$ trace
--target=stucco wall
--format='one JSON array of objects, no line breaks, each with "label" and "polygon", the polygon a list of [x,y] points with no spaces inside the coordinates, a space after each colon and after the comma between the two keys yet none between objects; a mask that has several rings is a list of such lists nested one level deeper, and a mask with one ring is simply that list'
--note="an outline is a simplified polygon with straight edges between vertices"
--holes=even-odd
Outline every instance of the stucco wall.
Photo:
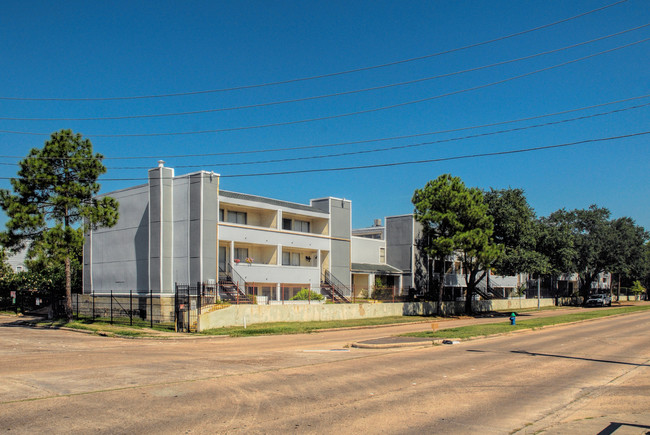
[{"label": "stucco wall", "polygon": [[115,226],[111,228],[100,228],[85,235],[83,280],[84,294],[93,291],[97,293],[115,291],[148,290],[149,286],[148,270],[149,228],[148,185],[142,185],[113,192],[108,195],[119,201],[119,218]]},{"label": "stucco wall", "polygon": [[368,238],[352,236],[351,241],[351,261],[354,263],[373,263],[375,264],[380,263],[380,248],[386,248],[386,244],[385,240],[370,239]]},{"label": "stucco wall", "polygon": [[[393,316],[434,314],[436,310],[436,304],[431,302],[415,302],[413,303],[344,304],[281,305],[236,305],[200,316],[199,328],[203,330],[231,326],[242,326],[246,324],[273,322],[341,320]],[[537,307],[537,299],[526,299],[522,300],[502,300],[480,301],[475,304],[476,311],[511,310]],[[446,315],[462,313],[464,309],[464,302],[452,302],[444,304],[443,309]],[[554,306],[554,299],[540,299],[540,306]]]}]

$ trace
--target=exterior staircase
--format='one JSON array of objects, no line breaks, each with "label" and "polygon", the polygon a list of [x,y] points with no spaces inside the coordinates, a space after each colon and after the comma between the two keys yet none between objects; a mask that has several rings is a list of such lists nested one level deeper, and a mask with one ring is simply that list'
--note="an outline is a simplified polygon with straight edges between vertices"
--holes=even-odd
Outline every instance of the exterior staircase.
[{"label": "exterior staircase", "polygon": [[333,303],[351,303],[350,299],[351,291],[349,287],[343,284],[327,270],[326,270],[322,277],[321,288],[321,293],[329,297]]},{"label": "exterior staircase", "polygon": [[249,296],[245,292],[246,285],[245,281],[238,276],[236,277],[232,276],[237,273],[230,266],[229,268],[230,272],[224,270],[220,268],[220,271],[218,285],[221,298],[228,301],[233,304],[252,304],[253,302]]}]

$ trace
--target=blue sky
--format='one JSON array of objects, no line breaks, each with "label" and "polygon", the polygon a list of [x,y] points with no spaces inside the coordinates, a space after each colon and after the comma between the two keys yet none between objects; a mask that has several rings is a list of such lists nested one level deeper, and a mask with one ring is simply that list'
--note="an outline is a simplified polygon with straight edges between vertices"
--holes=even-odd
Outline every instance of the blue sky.
[{"label": "blue sky", "polygon": [[[179,174],[203,169],[222,174],[221,188],[303,203],[314,197],[334,196],[353,200],[353,227],[371,226],[373,218],[412,212],[412,192],[444,172],[461,177],[468,186],[524,189],[530,204],[541,217],[561,208],[585,208],[594,203],[611,209],[613,217],[629,216],[650,230],[649,134],[600,141],[650,131],[650,97],[638,98],[650,94],[650,41],[650,26],[571,48],[487,68],[482,67],[590,41],[650,23],[650,8],[647,0],[632,0],[556,25],[479,46],[389,66],[307,80],[294,80],[381,65],[461,48],[553,23],[611,4],[616,0],[592,1],[538,0],[525,1],[472,0],[328,2],[280,1],[35,2],[7,0],[0,16],[0,59],[0,187],[8,188],[18,160],[33,147],[41,147],[51,132],[67,127],[91,139],[97,152],[103,153],[108,171],[101,181],[103,193],[141,183],[160,157]],[[485,157],[328,172],[316,170],[430,160],[558,145],[597,139],[573,146]],[[109,100],[91,99],[157,95],[235,88],[286,81],[290,83],[170,97]],[[628,101],[531,120],[479,128],[471,128],[620,101]],[[361,92],[353,91],[440,76],[429,80]],[[203,111],[211,112],[175,116],[130,118],[125,117]],[[341,93],[345,95],[280,104],[271,103]],[[305,171],[296,174],[235,176],[290,171]]]}]

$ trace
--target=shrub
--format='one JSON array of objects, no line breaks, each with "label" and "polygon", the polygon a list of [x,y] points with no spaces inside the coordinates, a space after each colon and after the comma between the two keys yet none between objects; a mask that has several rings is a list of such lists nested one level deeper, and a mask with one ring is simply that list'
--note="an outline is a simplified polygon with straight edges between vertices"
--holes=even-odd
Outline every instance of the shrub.
[{"label": "shrub", "polygon": [[293,300],[322,300],[323,296],[319,293],[314,292],[309,290],[309,289],[304,288],[298,292],[295,296],[290,299]]}]

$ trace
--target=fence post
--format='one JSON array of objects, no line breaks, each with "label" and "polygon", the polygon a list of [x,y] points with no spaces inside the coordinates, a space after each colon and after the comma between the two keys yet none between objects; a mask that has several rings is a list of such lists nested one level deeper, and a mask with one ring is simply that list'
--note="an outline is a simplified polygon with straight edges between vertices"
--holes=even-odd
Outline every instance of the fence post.
[{"label": "fence post", "polygon": [[113,324],[113,292],[111,289],[110,294],[110,324]]},{"label": "fence post", "polygon": [[178,314],[179,309],[178,300],[178,283],[175,283],[174,305],[174,322],[175,332],[178,332]]},{"label": "fence post", "polygon": [[79,318],[79,293],[76,293],[76,306],[77,310],[76,317],[77,321]]},{"label": "fence post", "polygon": [[130,322],[130,326],[132,326],[133,308],[132,291],[131,289],[130,292],[130,308],[129,312]]},{"label": "fence post", "polygon": [[150,290],[150,327],[153,328],[153,291],[151,287]]},{"label": "fence post", "polygon": [[196,328],[197,332],[200,331],[200,318],[202,303],[202,299],[204,288],[204,284],[200,282],[197,282],[197,319]]}]

